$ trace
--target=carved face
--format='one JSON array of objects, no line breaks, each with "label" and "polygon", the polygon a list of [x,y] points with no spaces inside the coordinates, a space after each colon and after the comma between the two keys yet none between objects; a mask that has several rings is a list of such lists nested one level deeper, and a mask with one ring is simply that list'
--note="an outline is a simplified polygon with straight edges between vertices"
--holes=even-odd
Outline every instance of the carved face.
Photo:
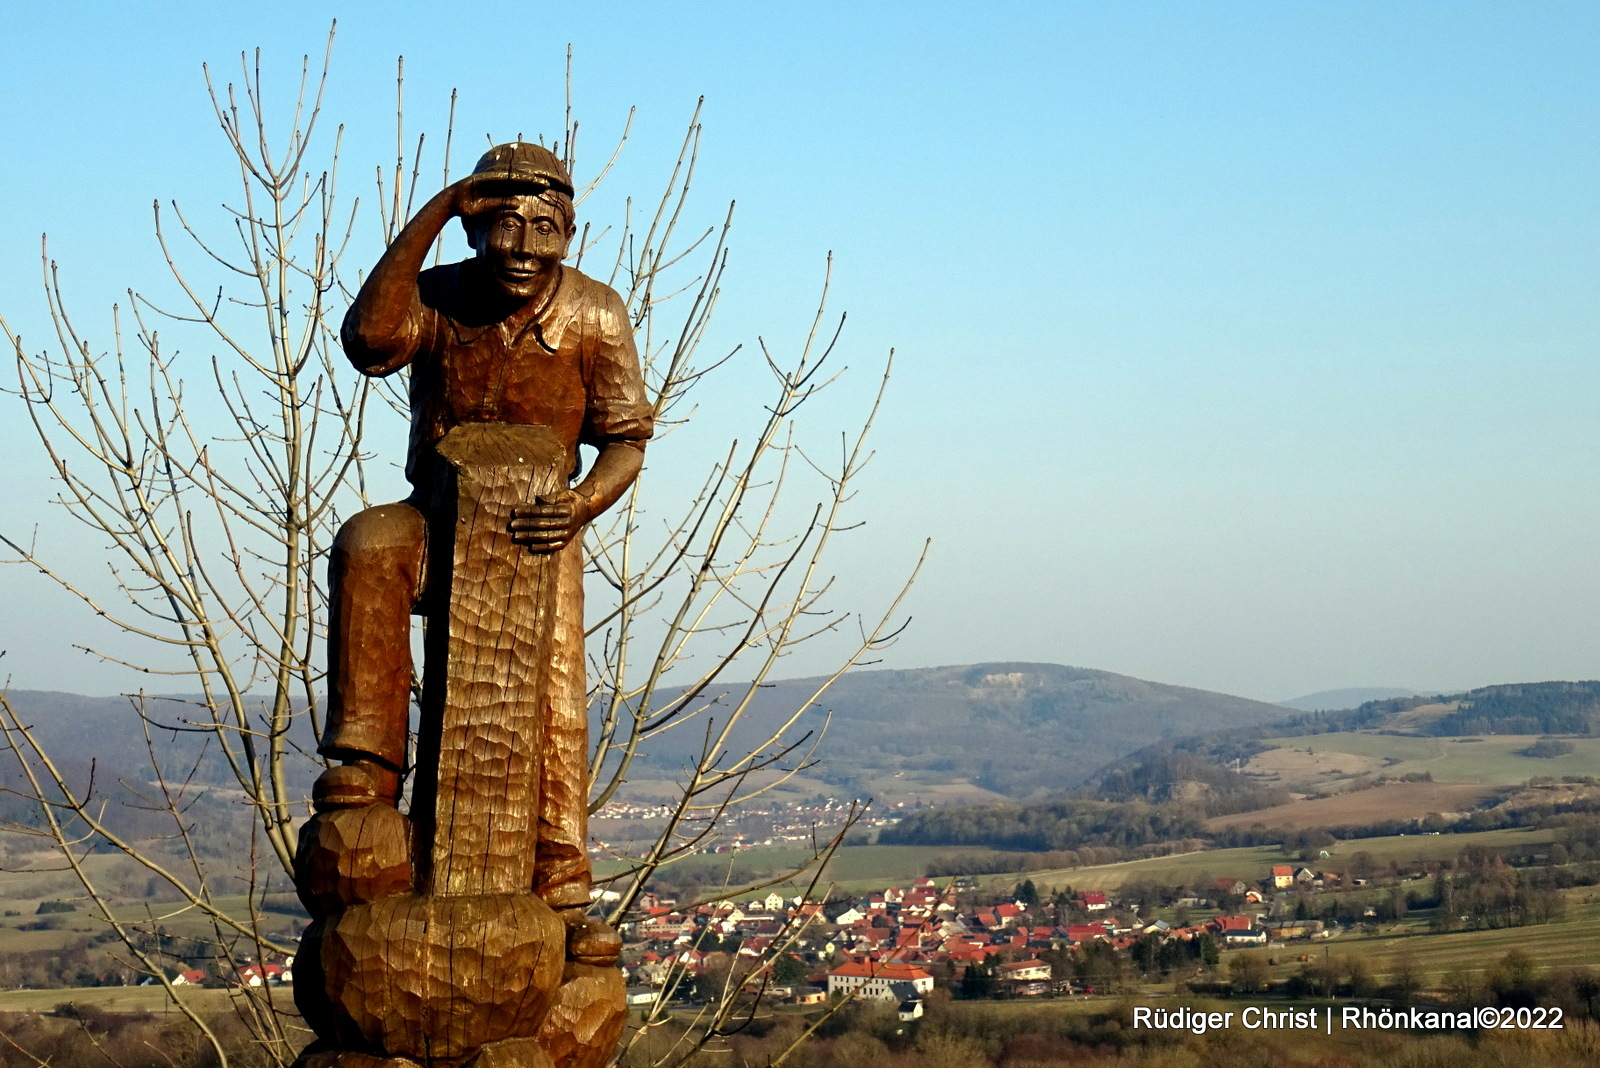
[{"label": "carved face", "polygon": [[474,219],[470,232],[477,259],[497,285],[510,297],[526,300],[541,292],[566,255],[575,229],[557,209],[537,197],[521,195],[509,199],[500,207]]}]

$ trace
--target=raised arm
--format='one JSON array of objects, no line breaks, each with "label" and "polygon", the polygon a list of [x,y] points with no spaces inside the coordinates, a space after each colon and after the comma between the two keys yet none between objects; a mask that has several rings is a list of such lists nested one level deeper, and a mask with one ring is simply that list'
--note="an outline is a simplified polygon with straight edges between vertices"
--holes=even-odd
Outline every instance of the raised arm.
[{"label": "raised arm", "polygon": [[431,198],[398,234],[366,279],[344,319],[340,336],[348,357],[360,372],[374,376],[387,375],[410,362],[419,342],[422,307],[418,296],[417,279],[430,249],[449,220],[462,213],[472,180],[471,176],[449,186]]}]

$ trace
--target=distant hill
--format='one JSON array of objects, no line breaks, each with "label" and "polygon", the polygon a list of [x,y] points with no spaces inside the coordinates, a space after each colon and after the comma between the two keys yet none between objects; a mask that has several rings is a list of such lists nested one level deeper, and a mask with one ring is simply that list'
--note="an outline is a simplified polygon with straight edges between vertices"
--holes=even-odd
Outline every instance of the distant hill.
[{"label": "distant hill", "polygon": [[[1111,760],[1152,744],[1205,732],[1277,721],[1286,715],[1282,706],[1186,687],[1167,685],[1096,670],[1038,663],[991,663],[921,669],[854,671],[843,676],[802,720],[800,731],[822,724],[824,708],[833,715],[810,775],[843,796],[912,797],[931,784],[967,781],[999,795],[1018,797],[1073,788]],[[144,734],[125,698],[95,698],[36,691],[11,691],[10,699],[37,727],[42,741],[85,767],[91,757],[99,758],[101,770],[144,780]],[[781,680],[763,688],[729,744],[735,752],[752,747],[815,692],[820,678]],[[655,738],[638,774],[670,777],[696,755],[705,738],[704,726],[689,724]],[[159,732],[158,745],[174,755],[187,751],[201,736]],[[183,714],[179,705],[157,706],[157,715],[167,720]]]},{"label": "distant hill", "polygon": [[1280,715],[1274,720],[1159,741],[1111,761],[1078,787],[1026,802],[955,805],[912,813],[880,833],[879,841],[900,844],[1063,851],[1110,847],[1127,850],[1221,834],[1278,834],[1281,829],[1336,828],[1340,834],[1383,824],[1398,834],[1420,820],[1469,819],[1507,826],[1505,814],[1483,813],[1522,783],[1594,783],[1600,776],[1600,682],[1542,682],[1486,687],[1453,695],[1372,699],[1353,709]]},{"label": "distant hill", "polygon": [[[154,775],[149,761],[154,751],[170,784],[185,786],[185,818],[207,824],[211,833],[201,836],[203,850],[227,847],[230,839],[224,825],[236,832],[248,827],[249,810],[236,802],[233,790],[212,790],[213,785],[235,786],[221,760],[200,758],[208,746],[207,735],[182,728],[197,715],[191,704],[156,698],[144,702],[149,729],[127,697],[95,697],[52,691],[9,690],[5,696],[29,732],[77,794],[105,804],[99,814],[114,831],[132,839],[165,838],[165,846],[173,845],[171,822],[152,809]],[[0,821],[26,826],[38,824],[38,814],[24,798],[31,793],[13,754],[0,755]],[[309,765],[290,768],[290,789],[308,795],[312,770]]]},{"label": "distant hill", "polygon": [[[1371,791],[1380,784],[1397,817],[1417,814],[1399,800],[1402,793],[1438,812],[1449,807],[1444,796],[1463,798],[1540,779],[1585,779],[1600,776],[1600,682],[1549,681],[1495,685],[1453,694],[1383,698],[1368,701],[1353,709],[1297,713],[1273,723],[1203,733],[1171,743],[1174,753],[1208,761],[1219,768],[1239,770],[1262,789],[1287,789],[1307,798],[1347,796],[1353,791]],[[1258,818],[1310,825],[1324,811],[1351,807],[1307,799],[1291,818],[1284,812],[1262,812],[1217,823],[1246,824]],[[1109,766],[1089,784],[1097,788],[1114,784],[1126,769],[1156,760],[1165,749],[1154,745]],[[1376,796],[1357,799],[1366,810],[1384,803]],[[1438,791],[1440,798],[1423,797],[1435,786],[1461,788]]]},{"label": "distant hill", "polygon": [[1426,732],[1438,736],[1463,736],[1477,733],[1594,735],[1600,732],[1600,681],[1583,681],[1500,685],[1473,690],[1455,699],[1458,703],[1455,710],[1427,724]]},{"label": "distant hill", "polygon": [[[38,742],[72,783],[88,783],[92,767],[96,783],[102,786],[125,779],[141,783],[151,776],[144,770],[147,751],[142,721],[133,713],[127,697],[92,697],[61,692],[10,690],[5,696]],[[18,787],[20,774],[9,755],[0,761],[0,786]],[[181,747],[191,739],[176,741],[173,733],[157,731],[153,737],[160,750],[170,741]]]},{"label": "distant hill", "polygon": [[[92,761],[95,781],[102,790],[122,780],[136,784],[152,781],[149,757],[151,749],[159,756],[167,773],[206,784],[233,785],[234,781],[220,761],[197,759],[210,744],[208,734],[187,728],[201,715],[195,705],[182,699],[150,697],[143,703],[143,719],[130,698],[87,696],[55,691],[8,690],[5,697],[39,743],[74,781],[87,782]],[[305,746],[310,740],[309,728],[297,720],[291,734],[291,742]],[[0,785],[9,785],[17,772],[12,762],[0,759]],[[308,767],[291,776],[291,789],[309,788],[311,773]]]},{"label": "distant hill", "polygon": [[1303,711],[1318,711],[1351,709],[1370,701],[1414,696],[1428,691],[1414,688],[1398,687],[1356,687],[1328,690],[1277,702],[1285,707]]},{"label": "distant hill", "polygon": [[[914,785],[964,778],[997,794],[1017,797],[1072,788],[1112,759],[1149,745],[1202,732],[1279,721],[1286,715],[1282,706],[1197,689],[1151,682],[1103,671],[1049,664],[1005,662],[906,670],[850,671],[829,689],[821,702],[833,715],[813,773],[847,794],[915,794]],[[779,681],[761,692],[732,748],[746,748],[811,694],[819,678]],[[668,733],[651,753],[652,764],[669,766],[690,759],[704,738],[701,730]]]}]

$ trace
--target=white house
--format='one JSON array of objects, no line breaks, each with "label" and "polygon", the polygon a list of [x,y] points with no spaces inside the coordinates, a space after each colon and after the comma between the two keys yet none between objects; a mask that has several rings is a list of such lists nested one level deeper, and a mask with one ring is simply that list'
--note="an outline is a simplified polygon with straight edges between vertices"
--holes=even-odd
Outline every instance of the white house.
[{"label": "white house", "polygon": [[909,984],[916,994],[925,995],[933,989],[934,981],[931,974],[913,965],[888,962],[882,963],[865,962],[844,964],[830,972],[828,978],[828,991],[830,995],[839,992],[849,993],[856,992],[855,996],[869,998],[898,999],[903,989],[890,989],[901,984]]}]

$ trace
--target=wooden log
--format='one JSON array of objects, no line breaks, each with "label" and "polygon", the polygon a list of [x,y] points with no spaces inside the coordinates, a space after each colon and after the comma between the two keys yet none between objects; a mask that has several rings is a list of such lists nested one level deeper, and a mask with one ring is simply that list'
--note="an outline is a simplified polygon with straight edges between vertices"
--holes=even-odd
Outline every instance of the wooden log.
[{"label": "wooden log", "polygon": [[543,697],[549,674],[554,621],[555,560],[551,554],[533,553],[510,540],[511,510],[564,486],[573,459],[546,427],[500,424],[464,424],[451,430],[438,446],[442,478],[432,510],[429,553],[434,572],[438,593],[427,614],[427,651],[412,810],[418,836],[418,890],[435,894],[513,893],[533,887],[538,833],[539,782]]},{"label": "wooden log", "polygon": [[[318,918],[303,942],[305,981],[295,992],[307,1021],[330,1046],[315,1054],[338,1066],[416,1062],[437,1066],[550,1065],[536,1039],[565,976],[568,926],[533,890],[538,847],[543,731],[558,605],[554,555],[530,551],[510,539],[511,510],[565,486],[572,458],[545,427],[468,423],[453,429],[439,445],[441,480],[430,509],[426,669],[410,820],[382,803],[321,813],[306,830],[297,867],[300,894]],[[610,1004],[574,1016],[571,997],[566,1012],[580,1031],[609,1034]],[[407,826],[415,843],[404,849]]]}]

